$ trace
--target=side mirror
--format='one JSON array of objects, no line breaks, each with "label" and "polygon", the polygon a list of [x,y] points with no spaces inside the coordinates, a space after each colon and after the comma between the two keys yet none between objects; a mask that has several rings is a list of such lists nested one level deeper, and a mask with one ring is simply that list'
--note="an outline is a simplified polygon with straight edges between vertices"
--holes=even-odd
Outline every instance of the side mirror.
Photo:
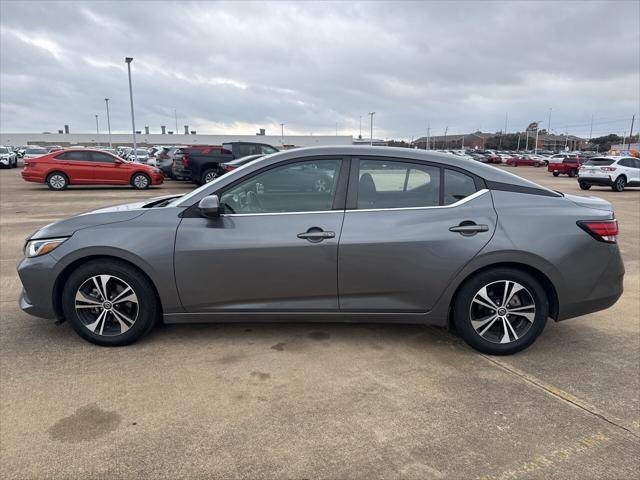
[{"label": "side mirror", "polygon": [[219,216],[219,199],[217,195],[213,195],[202,198],[198,204],[198,208],[200,209],[201,215],[207,218],[213,218]]}]

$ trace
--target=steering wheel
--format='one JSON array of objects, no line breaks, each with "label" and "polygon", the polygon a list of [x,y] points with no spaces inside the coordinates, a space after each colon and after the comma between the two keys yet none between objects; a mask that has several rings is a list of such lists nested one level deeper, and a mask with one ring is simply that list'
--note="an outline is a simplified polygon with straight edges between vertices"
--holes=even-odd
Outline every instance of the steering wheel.
[{"label": "steering wheel", "polygon": [[249,208],[256,207],[254,208],[260,211],[262,211],[263,210],[259,197],[255,191],[251,190],[251,191],[247,192],[246,201],[246,206]]}]

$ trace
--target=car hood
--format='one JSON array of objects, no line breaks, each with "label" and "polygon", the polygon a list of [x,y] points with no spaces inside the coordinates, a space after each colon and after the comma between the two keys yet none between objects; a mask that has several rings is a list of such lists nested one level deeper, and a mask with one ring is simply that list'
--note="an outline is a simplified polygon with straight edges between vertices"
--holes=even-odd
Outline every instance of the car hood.
[{"label": "car hood", "polygon": [[75,216],[44,226],[32,234],[28,239],[51,238],[69,236],[79,230],[92,227],[113,223],[128,221],[143,215],[147,211],[144,206],[177,197],[181,195],[168,195],[166,196],[156,197],[137,202],[107,207],[79,214]]},{"label": "car hood", "polygon": [[564,196],[566,199],[580,206],[600,210],[608,211],[613,213],[613,208],[611,203],[603,199],[597,197],[589,196],[583,196],[568,194],[565,193]]}]

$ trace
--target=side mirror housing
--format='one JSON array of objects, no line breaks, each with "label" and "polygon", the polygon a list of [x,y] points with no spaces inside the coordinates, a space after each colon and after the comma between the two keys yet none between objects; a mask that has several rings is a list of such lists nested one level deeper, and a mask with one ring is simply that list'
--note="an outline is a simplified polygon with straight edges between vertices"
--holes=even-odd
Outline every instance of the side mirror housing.
[{"label": "side mirror housing", "polygon": [[217,195],[213,195],[202,198],[198,204],[198,207],[201,213],[201,215],[207,218],[213,218],[219,216],[219,211],[220,207],[219,203],[219,199]]}]

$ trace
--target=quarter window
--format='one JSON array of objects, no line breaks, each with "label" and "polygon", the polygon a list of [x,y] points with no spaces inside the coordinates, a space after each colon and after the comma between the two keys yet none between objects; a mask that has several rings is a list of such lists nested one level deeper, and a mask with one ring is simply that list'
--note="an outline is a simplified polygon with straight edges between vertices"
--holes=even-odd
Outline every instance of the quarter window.
[{"label": "quarter window", "polygon": [[232,213],[242,214],[300,212],[324,211],[332,209],[341,164],[341,160],[317,160],[293,163],[269,169],[250,178],[222,193],[221,198],[222,211],[227,214]]},{"label": "quarter window", "polygon": [[455,203],[476,192],[475,182],[473,178],[460,172],[448,169],[445,169],[444,174],[444,194],[443,205],[449,205]]},{"label": "quarter window", "polygon": [[359,173],[357,205],[357,209],[426,207],[439,205],[440,191],[440,168],[431,166],[404,162],[369,160],[361,160]]}]

